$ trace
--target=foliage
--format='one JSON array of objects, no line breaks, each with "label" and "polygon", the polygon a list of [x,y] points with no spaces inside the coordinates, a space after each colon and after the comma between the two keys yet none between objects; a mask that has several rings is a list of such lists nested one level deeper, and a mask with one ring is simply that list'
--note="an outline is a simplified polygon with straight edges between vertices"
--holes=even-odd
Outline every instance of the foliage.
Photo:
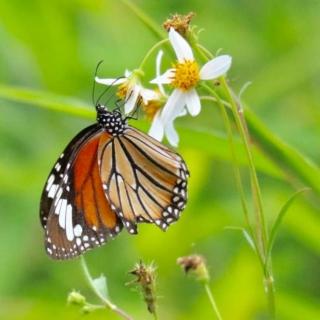
[{"label": "foliage", "polygon": [[[0,144],[1,148],[0,169],[0,240],[1,263],[0,268],[0,319],[65,319],[78,317],[78,309],[65,306],[65,295],[70,288],[79,289],[86,297],[90,295],[77,261],[59,263],[48,260],[43,249],[42,231],[38,220],[38,205],[41,189],[53,161],[74,134],[95,119],[90,100],[94,68],[97,62],[104,58],[103,73],[115,76],[122,74],[125,63],[128,68],[134,67],[160,34],[155,31],[149,32],[124,1],[52,1],[34,0],[29,2],[0,1],[0,51],[4,53],[0,57]],[[218,1],[213,2],[201,1],[174,2],[170,1],[135,2],[137,6],[149,14],[159,25],[170,13],[196,11],[195,23],[207,30],[199,35],[203,43],[213,50],[223,49],[234,57],[234,66],[229,76],[232,86],[240,89],[247,80],[254,81],[242,97],[250,107],[247,118],[254,145],[254,158],[260,180],[269,230],[277,218],[277,213],[293,192],[302,186],[310,187],[314,190],[297,198],[284,219],[273,247],[273,267],[276,274],[276,291],[279,319],[316,319],[320,311],[317,302],[320,292],[319,255],[320,251],[319,184],[319,149],[320,121],[319,104],[320,44],[316,34],[319,27],[319,3],[265,1],[261,3],[242,1]],[[122,233],[115,241],[86,255],[93,272],[108,274],[108,288],[113,298],[137,319],[145,319],[149,314],[142,308],[138,295],[124,286],[128,269],[139,259],[156,261],[158,277],[158,311],[160,319],[190,319],[211,317],[212,311],[206,297],[197,284],[185,280],[175,262],[177,257],[187,255],[196,250],[207,258],[216,300],[224,319],[260,319],[264,316],[265,304],[260,272],[252,251],[240,233],[228,231],[225,226],[244,226],[239,198],[232,176],[231,158],[219,111],[206,101],[204,111],[197,119],[185,118],[178,121],[181,140],[180,152],[184,155],[192,173],[190,185],[190,202],[181,220],[166,233],[144,225],[136,238]],[[234,141],[240,164],[246,169],[245,153],[239,139]],[[88,315],[89,319],[106,318],[104,309]],[[150,60],[146,69],[153,77],[155,67]],[[138,120],[134,125],[146,129],[146,122]],[[110,312],[109,319],[119,319]]]}]

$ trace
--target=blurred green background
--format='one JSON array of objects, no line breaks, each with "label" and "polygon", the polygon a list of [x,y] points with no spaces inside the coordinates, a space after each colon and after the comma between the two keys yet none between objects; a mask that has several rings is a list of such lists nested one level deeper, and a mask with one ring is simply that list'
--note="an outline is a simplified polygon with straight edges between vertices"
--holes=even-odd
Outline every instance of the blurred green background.
[{"label": "blurred green background", "polygon": [[[72,116],[2,99],[3,85],[20,86],[71,97],[90,104],[93,71],[98,60],[105,59],[101,73],[106,76],[120,76],[125,68],[133,69],[140,63],[145,53],[156,40],[149,31],[121,1],[67,0],[43,1],[0,0],[0,201],[0,319],[81,319],[79,309],[66,304],[67,293],[72,289],[79,289],[93,302],[95,301],[85,281],[78,261],[54,262],[46,256],[43,246],[43,233],[39,223],[38,210],[41,191],[52,165],[64,147],[77,132],[94,121],[82,119]],[[267,319],[261,272],[256,257],[239,232],[223,229],[227,226],[242,226],[243,222],[239,198],[236,191],[219,112],[207,104],[198,119],[182,118],[178,124],[187,133],[181,136],[180,152],[185,158],[191,171],[189,203],[180,221],[164,233],[149,225],[141,225],[138,237],[129,236],[124,232],[113,242],[86,255],[90,269],[97,277],[102,271],[107,276],[112,299],[137,319],[151,319],[138,293],[124,285],[132,279],[127,273],[139,259],[149,262],[154,261],[158,268],[159,319],[213,319],[212,310],[202,288],[192,279],[186,279],[176,264],[177,257],[196,252],[206,256],[212,277],[211,286],[224,319]],[[134,1],[160,25],[170,13],[195,11],[194,24],[204,28],[201,37],[202,42],[214,52],[220,48],[233,56],[233,67],[229,74],[230,82],[237,92],[247,80],[254,82],[244,95],[245,100],[271,130],[316,163],[320,163],[320,40],[320,1],[262,1],[234,0],[198,1],[197,0]],[[319,200],[315,197],[301,197],[294,205],[286,217],[273,251],[273,264],[276,282],[278,319],[320,319],[320,231]],[[264,203],[269,225],[283,203],[300,184],[281,174],[278,168],[264,158],[263,153],[257,151]],[[217,144],[208,145],[208,141],[193,141],[192,129],[217,137]],[[86,319],[119,319],[115,314],[102,310],[86,316]],[[154,76],[154,62],[150,61],[148,68],[150,75]]]}]

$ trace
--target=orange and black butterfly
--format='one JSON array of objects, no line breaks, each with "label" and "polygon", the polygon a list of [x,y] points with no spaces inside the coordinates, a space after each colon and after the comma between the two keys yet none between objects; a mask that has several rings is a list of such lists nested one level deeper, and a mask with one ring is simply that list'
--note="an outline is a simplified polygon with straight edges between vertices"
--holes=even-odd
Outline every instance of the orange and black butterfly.
[{"label": "orange and black butterfly", "polygon": [[69,259],[77,256],[92,248],[100,246],[110,239],[114,237],[125,227],[130,234],[137,234],[137,223],[154,223],[163,230],[179,218],[181,212],[185,207],[187,199],[187,181],[189,173],[185,163],[182,157],[146,134],[128,125],[126,120],[118,110],[108,111],[104,106],[96,104],[97,122],[81,131],[69,144],[60,156],[50,173],[42,193],[40,208],[40,216],[42,225],[45,231],[45,244],[48,255],[54,259]]}]

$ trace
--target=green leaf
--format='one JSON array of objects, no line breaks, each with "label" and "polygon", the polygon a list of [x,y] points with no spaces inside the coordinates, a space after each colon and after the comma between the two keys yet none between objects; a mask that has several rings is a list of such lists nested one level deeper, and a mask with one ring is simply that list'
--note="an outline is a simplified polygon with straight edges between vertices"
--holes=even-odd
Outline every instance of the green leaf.
[{"label": "green leaf", "polygon": [[92,283],[97,292],[105,299],[109,299],[108,289],[107,284],[107,280],[105,276],[103,275],[101,275],[101,276],[92,280]]},{"label": "green leaf", "polygon": [[81,101],[69,97],[65,97],[53,94],[47,92],[17,87],[0,84],[0,98],[17,102],[21,102],[42,108],[50,110],[62,112],[84,118],[88,118],[95,119],[95,112],[94,108],[89,106]]},{"label": "green leaf", "polygon": [[255,253],[256,251],[256,247],[255,243],[253,239],[249,233],[244,227],[228,226],[224,228],[230,230],[236,230],[241,231],[244,237],[249,245],[253,250]]},{"label": "green leaf", "polygon": [[286,202],[283,206],[278,214],[276,219],[272,227],[268,243],[266,259],[266,263],[267,265],[269,259],[270,259],[272,249],[275,239],[276,236],[280,226],[286,213],[292,204],[297,198],[300,195],[304,192],[311,190],[310,188],[304,188],[294,193]]},{"label": "green leaf", "polygon": [[254,141],[274,162],[287,176],[291,178],[293,177],[302,181],[306,185],[311,188],[320,195],[320,168],[312,161],[307,157],[283,141],[268,129],[254,113],[252,110],[245,106],[245,115],[248,125],[250,133]]}]

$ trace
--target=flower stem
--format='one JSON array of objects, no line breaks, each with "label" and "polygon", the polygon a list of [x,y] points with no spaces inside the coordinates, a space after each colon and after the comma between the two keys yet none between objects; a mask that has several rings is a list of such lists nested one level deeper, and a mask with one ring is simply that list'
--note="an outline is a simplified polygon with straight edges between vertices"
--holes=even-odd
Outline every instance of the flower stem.
[{"label": "flower stem", "polygon": [[161,46],[169,41],[168,39],[163,39],[165,40],[162,40],[158,42],[149,49],[149,50],[143,59],[139,67],[140,70],[143,70],[143,68],[146,62],[149,58],[153,52]]},{"label": "flower stem", "polygon": [[114,304],[108,299],[101,294],[96,288],[94,284],[93,280],[91,276],[87,265],[84,257],[82,255],[80,258],[82,268],[85,276],[91,288],[95,294],[101,301],[104,305],[124,319],[128,320],[132,320],[134,319],[130,316],[124,311]]},{"label": "flower stem", "polygon": [[238,130],[243,141],[248,160],[252,188],[253,198],[255,205],[255,229],[257,244],[257,250],[259,258],[263,265],[265,288],[268,301],[269,312],[272,319],[275,319],[275,302],[274,291],[275,293],[272,271],[272,264],[271,257],[267,260],[268,236],[267,229],[266,227],[262,200],[261,191],[256,171],[250,146],[250,138],[242,107],[239,101],[236,101],[235,97],[224,78],[222,78],[221,83],[224,88],[232,110]]},{"label": "flower stem", "polygon": [[234,144],[233,137],[232,129],[228,115],[225,108],[226,108],[219,96],[211,88],[204,84],[203,83],[203,87],[215,97],[211,99],[209,97],[207,98],[217,103],[220,108],[225,127],[226,127],[227,135],[230,147],[233,164],[233,169],[237,188],[240,194],[241,202],[247,226],[249,230],[250,235],[253,235],[250,222],[248,209],[243,185],[237,157]]},{"label": "flower stem", "polygon": [[166,37],[166,33],[160,28],[157,22],[156,22],[141,9],[131,1],[129,0],[121,0],[121,2],[133,12],[148,29],[159,39],[163,39]]},{"label": "flower stem", "polygon": [[204,285],[205,290],[211,304],[213,310],[218,320],[222,320],[222,318],[215,301],[213,295],[207,282],[205,282]]},{"label": "flower stem", "polygon": [[221,83],[225,90],[227,95],[228,100],[230,101],[231,107],[236,124],[241,137],[243,141],[248,160],[249,169],[251,178],[252,188],[254,201],[256,205],[255,211],[256,225],[256,235],[258,243],[258,250],[264,262],[266,257],[267,239],[267,233],[264,216],[262,200],[261,191],[255,167],[251,150],[250,145],[250,139],[247,127],[241,106],[237,104],[229,87],[226,82],[225,78],[221,78]]}]

